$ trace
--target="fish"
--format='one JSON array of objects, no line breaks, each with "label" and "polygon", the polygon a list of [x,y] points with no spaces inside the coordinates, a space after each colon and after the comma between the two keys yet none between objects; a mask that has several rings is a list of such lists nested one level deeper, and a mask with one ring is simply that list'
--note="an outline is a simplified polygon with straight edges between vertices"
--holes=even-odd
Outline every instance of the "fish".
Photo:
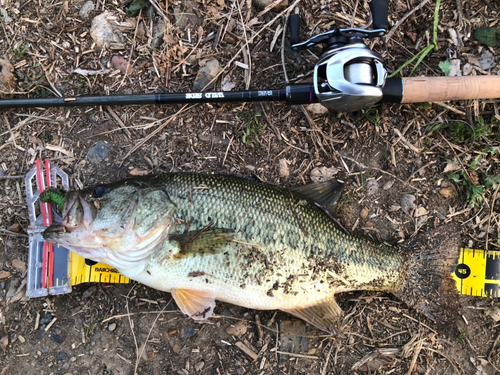
[{"label": "fish", "polygon": [[65,247],[87,259],[112,266],[125,276],[147,286],[170,293],[181,311],[193,320],[206,321],[213,313],[217,300],[257,310],[280,310],[302,319],[322,330],[334,334],[339,334],[344,315],[335,298],[336,294],[360,290],[376,290],[390,293],[437,324],[444,324],[456,318],[458,298],[456,283],[451,276],[459,256],[460,231],[448,225],[438,227],[397,247],[380,244],[345,232],[332,216],[345,184],[335,181],[313,183],[289,188],[227,176],[179,172],[136,177],[120,181],[65,193],[61,224],[49,226],[43,233],[44,239]]}]

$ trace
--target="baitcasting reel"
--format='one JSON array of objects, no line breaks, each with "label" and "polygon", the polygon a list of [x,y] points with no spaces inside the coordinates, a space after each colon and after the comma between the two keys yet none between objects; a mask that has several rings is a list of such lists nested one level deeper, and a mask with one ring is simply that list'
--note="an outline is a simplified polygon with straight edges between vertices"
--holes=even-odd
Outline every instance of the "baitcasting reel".
[{"label": "baitcasting reel", "polygon": [[313,87],[315,96],[320,103],[330,109],[343,112],[355,111],[366,108],[381,101],[383,97],[383,88],[386,80],[387,72],[384,67],[382,57],[377,53],[369,49],[363,41],[363,38],[373,38],[385,35],[388,28],[387,11],[388,7],[387,0],[375,0],[369,3],[373,19],[374,30],[367,30],[355,28],[336,28],[330,31],[315,36],[303,42],[299,42],[300,17],[296,14],[291,15],[289,25],[293,50],[303,50],[321,43],[325,46],[322,54],[314,69],[314,76]]}]

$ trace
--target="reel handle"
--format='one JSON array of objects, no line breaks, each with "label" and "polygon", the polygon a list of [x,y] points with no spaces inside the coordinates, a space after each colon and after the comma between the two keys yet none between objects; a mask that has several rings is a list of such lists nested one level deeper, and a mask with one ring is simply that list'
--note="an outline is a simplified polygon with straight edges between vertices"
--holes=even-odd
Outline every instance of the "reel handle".
[{"label": "reel handle", "polygon": [[300,43],[300,18],[299,14],[294,14],[289,15],[290,42],[293,45]]},{"label": "reel handle", "polygon": [[388,0],[370,0],[369,5],[373,20],[373,29],[382,29],[389,30],[388,13]]}]

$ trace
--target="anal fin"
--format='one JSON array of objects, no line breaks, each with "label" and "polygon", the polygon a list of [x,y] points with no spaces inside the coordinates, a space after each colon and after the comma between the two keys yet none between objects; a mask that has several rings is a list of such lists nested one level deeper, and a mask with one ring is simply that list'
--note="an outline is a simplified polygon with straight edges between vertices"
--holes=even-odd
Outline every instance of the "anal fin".
[{"label": "anal fin", "polygon": [[193,319],[203,321],[209,318],[213,313],[214,308],[216,304],[215,301],[215,292],[208,292],[185,289],[172,289],[171,293],[175,301],[182,312]]},{"label": "anal fin", "polygon": [[340,329],[343,318],[343,313],[333,297],[331,299],[325,300],[311,306],[305,308],[287,309],[281,310],[302,319],[322,330],[332,334],[340,334]]}]

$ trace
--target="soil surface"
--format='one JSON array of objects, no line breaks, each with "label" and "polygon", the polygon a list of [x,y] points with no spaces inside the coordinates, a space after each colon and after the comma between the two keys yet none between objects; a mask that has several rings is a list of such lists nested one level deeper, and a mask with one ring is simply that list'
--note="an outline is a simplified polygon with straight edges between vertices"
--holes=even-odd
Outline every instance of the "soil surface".
[{"label": "soil surface", "polygon": [[[292,106],[280,102],[107,107],[8,109],[0,112],[0,374],[345,374],[349,373],[410,374],[494,374],[500,372],[500,342],[499,299],[462,296],[456,321],[444,330],[389,294],[378,292],[355,292],[339,295],[339,304],[346,314],[343,336],[334,337],[282,312],[249,310],[220,302],[207,324],[199,324],[181,314],[169,295],[141,285],[84,284],[74,287],[71,294],[30,299],[25,296],[28,254],[28,219],[24,177],[38,158],[46,158],[69,174],[72,189],[108,182],[134,175],[176,171],[191,171],[252,177],[283,186],[309,183],[317,177],[336,178],[347,183],[335,217],[346,230],[393,246],[446,223],[456,223],[465,248],[500,250],[500,205],[499,102],[491,99],[439,103],[378,105],[353,113],[323,112],[304,106]],[[125,13],[130,4],[119,0],[87,2],[80,0],[7,0],[0,3],[0,55],[13,66],[2,64],[1,76],[10,81],[1,89],[4,100],[12,90],[15,98],[193,91],[193,86],[204,87],[216,73],[213,90],[273,89],[310,79],[321,48],[293,52],[282,31],[287,13],[300,12],[302,40],[336,27],[372,27],[367,1],[301,1],[292,9],[268,11],[244,1],[167,1],[142,8],[137,16]],[[487,47],[471,37],[478,27],[498,27],[500,3],[486,0],[442,0],[438,13],[437,46],[419,64],[412,75],[443,76],[449,62],[450,74],[498,75],[499,47]],[[389,20],[395,31],[386,37],[368,40],[368,45],[383,56],[391,73],[432,43],[435,1],[390,0]],[[114,39],[102,48],[92,37],[92,19],[107,10]],[[401,70],[400,76],[409,76],[415,63]]]}]

